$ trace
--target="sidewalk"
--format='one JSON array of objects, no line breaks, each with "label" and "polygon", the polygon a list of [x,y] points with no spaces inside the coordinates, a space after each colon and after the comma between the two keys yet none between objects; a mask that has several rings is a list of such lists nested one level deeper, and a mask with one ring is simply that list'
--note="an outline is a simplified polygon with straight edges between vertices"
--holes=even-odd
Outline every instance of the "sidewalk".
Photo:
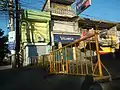
[{"label": "sidewalk", "polygon": [[11,69],[12,67],[12,65],[8,65],[4,66],[0,66],[0,70]]}]

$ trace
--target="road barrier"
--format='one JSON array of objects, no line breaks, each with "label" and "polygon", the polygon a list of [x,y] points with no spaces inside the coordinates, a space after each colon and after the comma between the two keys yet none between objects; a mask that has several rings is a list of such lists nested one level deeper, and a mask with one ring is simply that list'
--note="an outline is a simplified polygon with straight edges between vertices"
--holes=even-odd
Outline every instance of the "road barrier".
[{"label": "road barrier", "polygon": [[[49,66],[50,72],[50,73],[55,74],[61,74],[78,75],[93,75],[93,76],[95,80],[108,78],[111,79],[111,75],[110,74],[106,68],[103,64],[100,59],[99,49],[98,40],[98,33],[93,34],[88,36],[75,41],[76,42],[72,42],[72,43],[65,46],[59,49],[53,51],[46,57],[49,57],[50,67]],[[96,54],[96,55],[94,54],[95,52]]]},{"label": "road barrier", "polygon": [[98,33],[96,33],[88,36],[75,41],[70,44],[67,45],[63,47],[58,49],[51,52],[49,53],[51,54],[46,55],[30,57],[31,64],[35,64],[47,67],[48,68],[50,73],[53,74],[59,74],[76,75],[83,75],[81,76],[92,75],[94,78],[94,80],[108,79],[111,80],[111,76],[107,69],[103,64],[100,59],[99,49],[98,40]]}]

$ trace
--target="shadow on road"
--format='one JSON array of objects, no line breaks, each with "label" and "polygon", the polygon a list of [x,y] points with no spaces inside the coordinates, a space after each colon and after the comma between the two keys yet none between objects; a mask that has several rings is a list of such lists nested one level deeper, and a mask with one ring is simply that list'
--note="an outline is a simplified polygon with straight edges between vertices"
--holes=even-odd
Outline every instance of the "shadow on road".
[{"label": "shadow on road", "polygon": [[[83,82],[84,80],[85,79],[79,76],[75,76],[61,75],[49,75],[47,71],[43,68],[37,67],[24,67],[26,68],[14,69],[4,70],[0,71],[0,90],[80,90],[81,86],[80,86]],[[120,87],[116,86],[113,84],[115,88],[115,89],[112,90],[120,90]],[[119,85],[120,81],[117,82]]]}]

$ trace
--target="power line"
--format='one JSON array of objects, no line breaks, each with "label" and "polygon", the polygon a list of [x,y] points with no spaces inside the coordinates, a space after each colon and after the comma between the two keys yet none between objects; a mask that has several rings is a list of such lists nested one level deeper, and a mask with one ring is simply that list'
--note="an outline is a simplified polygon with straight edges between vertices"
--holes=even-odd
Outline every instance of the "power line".
[{"label": "power line", "polygon": [[0,16],[8,16],[8,13],[6,13],[0,12]]},{"label": "power line", "polygon": [[102,17],[98,17],[86,14],[81,14],[81,15],[89,17],[91,17],[91,19],[100,20],[104,20],[110,22],[115,22],[110,20],[109,20],[101,18]]},{"label": "power line", "polygon": [[33,10],[40,10],[41,12],[41,8],[30,7],[32,8],[25,6],[20,6],[24,9]]},{"label": "power line", "polygon": [[41,6],[38,8],[37,8],[33,6],[25,5],[21,5],[21,7],[29,9],[41,10],[42,8],[42,6]]},{"label": "power line", "polygon": [[27,2],[21,1],[23,2],[19,2],[23,5],[34,4],[40,3],[43,4],[45,3],[42,1],[38,1],[34,2],[36,1],[32,2]]},{"label": "power line", "polygon": [[[20,3],[21,7],[29,9],[36,9],[34,10],[38,9],[36,10],[41,10],[45,2],[45,0],[44,1],[42,0],[33,0],[35,1],[31,0],[27,0],[26,2],[22,0],[21,1]],[[40,4],[39,7],[34,6],[37,4],[37,5]]]}]

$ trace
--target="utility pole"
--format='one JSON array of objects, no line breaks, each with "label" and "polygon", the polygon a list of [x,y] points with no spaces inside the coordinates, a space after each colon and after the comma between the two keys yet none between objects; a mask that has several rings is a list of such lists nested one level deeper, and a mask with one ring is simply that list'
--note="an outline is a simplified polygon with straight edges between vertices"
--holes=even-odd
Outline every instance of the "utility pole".
[{"label": "utility pole", "polygon": [[16,8],[16,49],[15,47],[16,51],[16,58],[18,66],[19,69],[20,66],[20,59],[19,55],[20,47],[20,13],[19,4],[19,0],[15,0]]},{"label": "utility pole", "polygon": [[[14,26],[14,4],[13,0],[9,0],[8,6],[9,12],[9,32],[13,32],[12,31],[14,32],[15,31]],[[15,68],[16,66],[15,52],[14,48],[13,50],[9,50],[11,51],[11,57],[12,67]],[[13,37],[14,37],[14,41],[12,41],[12,45],[13,43],[15,46],[15,35],[11,37]],[[11,43],[11,41],[8,42]],[[8,36],[10,37],[12,36]]]},{"label": "utility pole", "polygon": [[10,31],[14,31],[14,5],[13,0],[9,0],[9,7],[8,5],[9,9],[9,19]]}]

